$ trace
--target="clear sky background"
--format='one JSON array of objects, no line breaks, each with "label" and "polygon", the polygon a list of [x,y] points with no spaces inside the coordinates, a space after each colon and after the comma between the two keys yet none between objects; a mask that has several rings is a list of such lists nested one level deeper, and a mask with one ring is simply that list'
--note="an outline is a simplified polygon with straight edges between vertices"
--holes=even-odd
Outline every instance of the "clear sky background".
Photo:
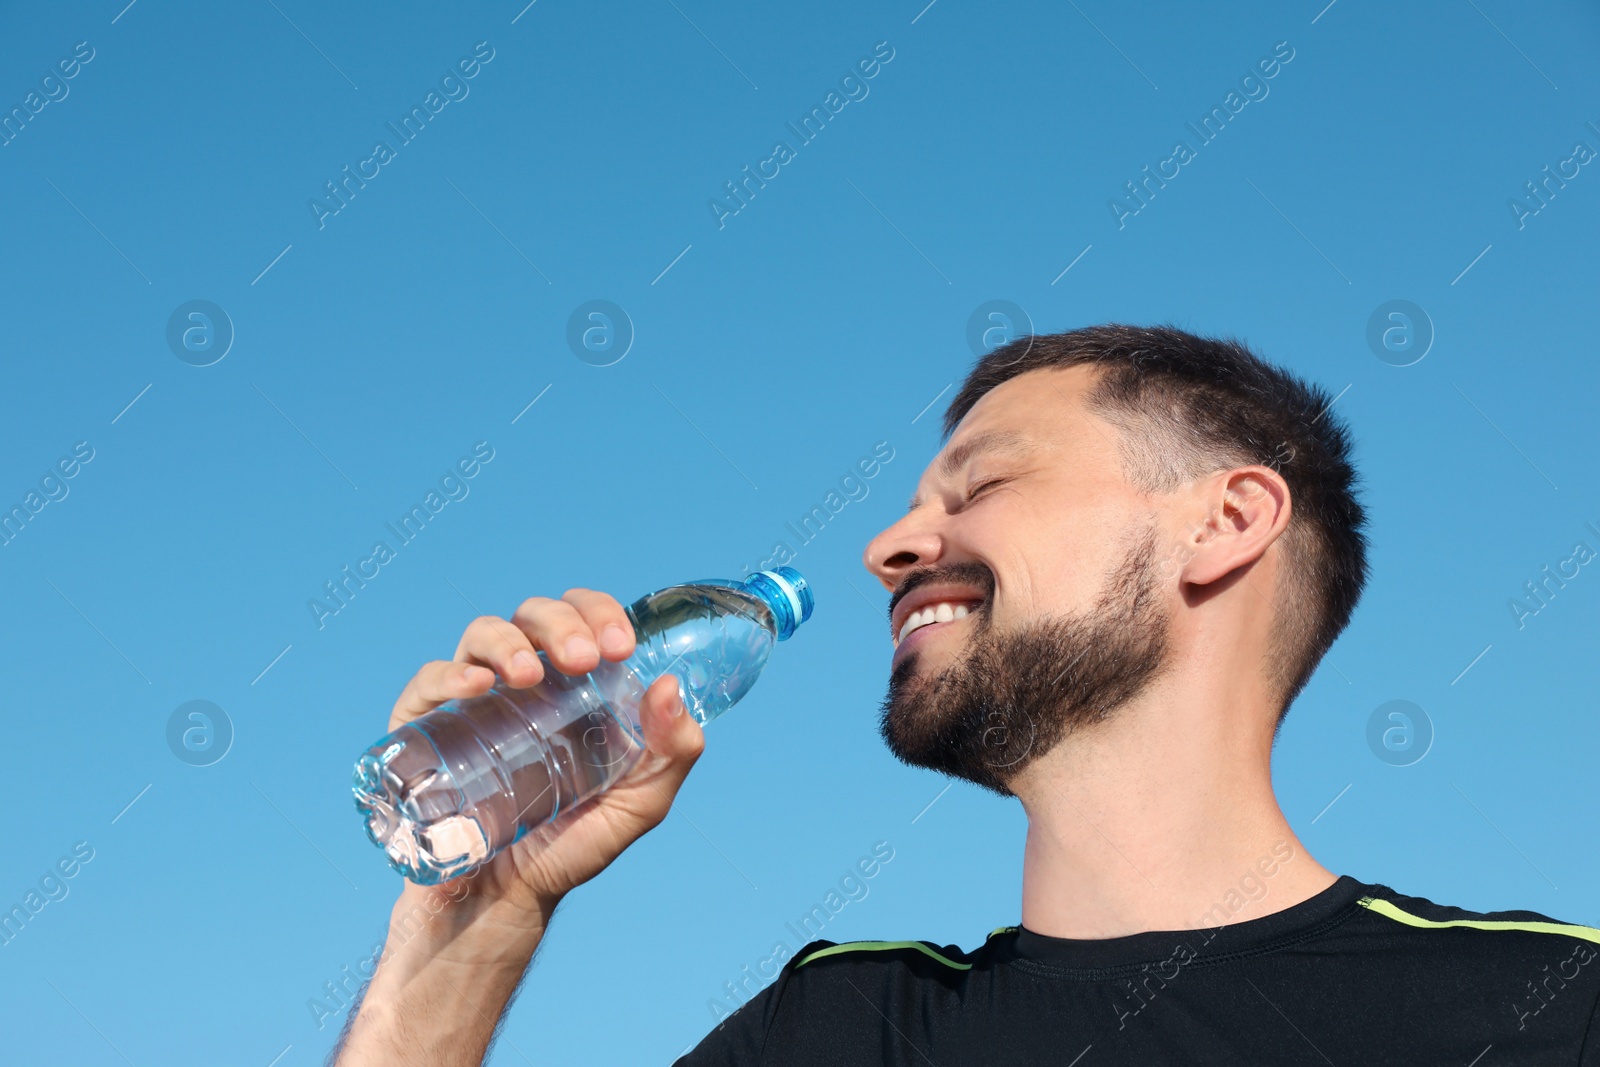
[{"label": "clear sky background", "polygon": [[[0,13],[0,112],[24,109],[0,140],[1,505],[40,506],[0,550],[8,805],[0,906],[20,905],[74,848],[93,853],[0,951],[0,1010],[12,1063],[319,1064],[344,1017],[324,988],[373,952],[398,885],[352,810],[349,771],[416,667],[451,653],[468,619],[581,583],[630,598],[678,580],[741,574],[881,441],[894,457],[793,561],[815,585],[817,610],[744,704],[710,728],[708,750],[667,822],[564,905],[511,1017],[495,1063],[666,1063],[707,1032],[726,983],[798,939],[788,928],[881,841],[894,855],[822,931],[830,940],[919,938],[969,947],[1018,916],[1023,820],[1017,805],[893,762],[875,732],[890,651],[881,593],[859,567],[863,543],[898,515],[938,441],[938,415],[974,356],[968,322],[987,301],[1010,301],[1040,332],[1116,320],[1234,335],[1328,387],[1355,431],[1372,521],[1374,577],[1358,612],[1290,716],[1275,755],[1282,806],[1309,848],[1331,869],[1471,909],[1531,908],[1571,922],[1600,923],[1600,856],[1594,837],[1600,573],[1600,497],[1595,420],[1600,163],[1578,162],[1574,145],[1600,150],[1599,14],[1580,2],[1116,4],[819,3],[786,10],[693,0],[605,7],[551,0],[434,5],[73,1]],[[481,441],[494,455],[406,546],[385,531]],[[568,319],[593,299],[622,308],[634,337],[626,352],[569,346]],[[226,352],[169,345],[168,320],[197,299],[219,307],[234,335]],[[382,539],[396,555],[320,627],[308,602]],[[176,709],[197,699],[221,708],[211,749],[181,760],[167,738]],[[751,200],[708,206],[782,139],[793,153]],[[1426,745],[1369,745],[1369,720],[1399,699]],[[1124,190],[1182,140],[1194,153],[1141,205]],[[850,99],[809,144],[786,128],[833,93]],[[388,129],[433,90],[446,102],[409,144]],[[308,205],[346,165],[373,175],[343,204]],[[1391,300],[1412,303],[1408,325],[1372,346],[1368,321]],[[1233,92],[1238,110],[1209,144],[1189,129]],[[465,82],[440,82],[481,41],[488,60]],[[1514,611],[1546,566],[1569,577]],[[1570,175],[1535,201],[1524,190],[1547,167]],[[1293,56],[1263,81],[1240,82],[1276,49]],[[873,78],[839,86],[879,46]]]}]

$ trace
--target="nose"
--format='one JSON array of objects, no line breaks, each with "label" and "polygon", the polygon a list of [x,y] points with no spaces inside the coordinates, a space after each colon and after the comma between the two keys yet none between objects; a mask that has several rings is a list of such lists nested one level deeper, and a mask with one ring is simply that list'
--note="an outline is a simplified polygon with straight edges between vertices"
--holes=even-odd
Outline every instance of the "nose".
[{"label": "nose", "polygon": [[938,562],[942,554],[942,539],[922,513],[932,509],[925,507],[913,511],[883,531],[868,544],[863,554],[863,564],[889,592],[897,589],[910,570]]}]

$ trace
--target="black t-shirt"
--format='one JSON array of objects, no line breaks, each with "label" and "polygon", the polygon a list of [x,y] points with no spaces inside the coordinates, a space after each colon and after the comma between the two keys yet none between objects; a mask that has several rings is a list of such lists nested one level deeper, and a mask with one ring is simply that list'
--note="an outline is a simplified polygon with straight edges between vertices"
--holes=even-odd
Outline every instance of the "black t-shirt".
[{"label": "black t-shirt", "polygon": [[676,1067],[848,1067],[856,1064],[953,1067],[982,1064],[1090,1067],[1113,1064],[1451,1065],[1457,1067],[1574,1065],[1600,1067],[1600,931],[1523,911],[1473,913],[1343,877],[1328,889],[1293,907],[1259,919],[1202,930],[1150,932],[1103,940],[1054,939],[1016,926],[996,930],[974,951],[922,942],[810,942],[788,962],[774,981],[713,1030]]}]

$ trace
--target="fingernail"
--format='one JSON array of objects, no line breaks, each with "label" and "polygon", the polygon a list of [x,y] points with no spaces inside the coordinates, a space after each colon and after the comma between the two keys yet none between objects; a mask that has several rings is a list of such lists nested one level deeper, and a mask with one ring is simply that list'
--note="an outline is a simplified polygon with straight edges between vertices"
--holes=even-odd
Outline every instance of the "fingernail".
[{"label": "fingernail", "polygon": [[481,679],[480,672],[485,669],[477,666],[467,666],[462,670],[461,675],[462,681],[468,684],[474,684]]},{"label": "fingernail", "polygon": [[587,638],[576,634],[569,638],[564,647],[565,657],[570,660],[582,660],[597,656],[598,652],[593,642]]},{"label": "fingernail", "polygon": [[537,663],[536,659],[532,654],[525,650],[520,650],[513,655],[511,662],[512,665],[520,670],[525,670],[532,669]]},{"label": "fingernail", "polygon": [[611,653],[619,653],[627,647],[627,636],[625,631],[618,625],[614,623],[605,626],[600,635],[600,644],[602,648]]}]

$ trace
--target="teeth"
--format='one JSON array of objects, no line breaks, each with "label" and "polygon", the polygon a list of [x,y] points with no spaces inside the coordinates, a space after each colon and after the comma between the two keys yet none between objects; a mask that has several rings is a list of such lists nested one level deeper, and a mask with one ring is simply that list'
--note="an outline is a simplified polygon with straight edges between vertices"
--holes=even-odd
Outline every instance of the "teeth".
[{"label": "teeth", "polygon": [[948,602],[941,602],[923,608],[907,616],[895,641],[896,646],[911,633],[924,625],[947,622],[966,617],[971,612],[967,604],[955,604]]}]

